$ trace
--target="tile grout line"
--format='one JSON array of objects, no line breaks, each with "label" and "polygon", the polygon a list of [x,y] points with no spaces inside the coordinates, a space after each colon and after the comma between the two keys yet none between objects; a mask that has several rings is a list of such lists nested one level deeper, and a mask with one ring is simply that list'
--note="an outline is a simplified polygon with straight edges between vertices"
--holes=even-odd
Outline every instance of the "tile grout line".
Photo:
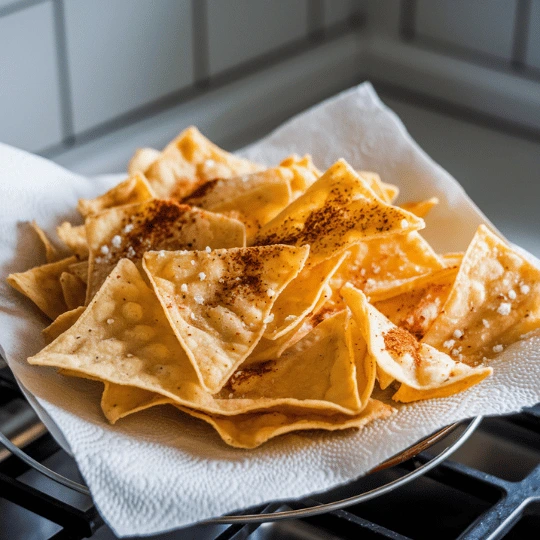
[{"label": "tile grout line", "polygon": [[71,88],[69,78],[69,67],[67,55],[67,40],[65,26],[65,19],[64,0],[53,0],[54,20],[54,26],[56,45],[58,69],[58,76],[60,99],[62,125],[63,143],[66,147],[72,146],[75,141],[73,114],[73,108],[71,96]]},{"label": "tile grout line", "polygon": [[50,0],[20,0],[6,6],[0,7],[0,18],[6,16],[13,14],[26,9],[41,4]]},{"label": "tile grout line", "polygon": [[526,67],[526,58],[528,46],[528,38],[530,30],[530,26],[531,0],[517,0],[513,32],[513,38],[511,58],[511,63],[515,70],[519,70]]},{"label": "tile grout line", "polygon": [[208,86],[210,77],[209,68],[209,43],[208,20],[208,6],[206,0],[192,0],[192,40],[193,68],[194,84],[201,88]]}]

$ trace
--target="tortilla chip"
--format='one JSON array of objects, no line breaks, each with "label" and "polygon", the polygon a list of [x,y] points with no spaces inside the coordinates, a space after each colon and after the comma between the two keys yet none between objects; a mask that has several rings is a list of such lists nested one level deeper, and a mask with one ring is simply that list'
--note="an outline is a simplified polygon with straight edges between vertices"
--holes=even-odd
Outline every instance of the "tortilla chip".
[{"label": "tortilla chip", "polygon": [[363,427],[375,419],[389,417],[393,412],[393,408],[375,399],[370,399],[366,407],[358,414],[353,416],[342,414],[328,416],[318,415],[311,413],[300,416],[277,411],[244,414],[230,417],[214,416],[181,407],[177,407],[182,411],[212,425],[224,442],[229,445],[238,448],[250,449],[255,448],[277,436],[293,432],[316,429],[328,431],[332,431]]},{"label": "tortilla chip", "polygon": [[182,200],[183,203],[220,213],[239,220],[245,224],[247,237],[253,237],[263,225],[267,223],[283,210],[292,200],[291,183],[293,176],[292,171],[286,168],[279,167],[260,172],[233,178],[211,180],[202,184]]},{"label": "tortilla chip", "polygon": [[271,340],[275,340],[286,334],[299,325],[309,313],[316,310],[316,306],[323,294],[326,286],[331,279],[334,273],[347,257],[348,253],[343,253],[338,256],[328,259],[313,267],[302,270],[295,279],[291,281],[274,303],[271,313],[272,319],[268,324],[264,333],[264,337]]},{"label": "tortilla chip", "polygon": [[56,230],[57,234],[60,239],[70,250],[80,260],[88,258],[89,254],[85,225],[75,226],[68,222],[63,222]]},{"label": "tortilla chip", "polygon": [[392,203],[399,194],[399,189],[397,186],[390,184],[385,184],[377,173],[369,171],[356,171],[358,175],[365,180],[376,195],[383,201],[387,203]]},{"label": "tortilla chip", "polygon": [[[63,370],[69,370],[69,374],[99,380],[105,383],[102,407],[109,421],[113,422],[127,414],[162,403],[173,403],[214,414],[228,415],[275,408],[296,414],[308,411],[330,415],[338,413],[353,414],[359,411],[346,408],[350,404],[355,405],[354,390],[352,396],[347,391],[355,377],[343,326],[335,323],[319,328],[318,333],[297,344],[297,349],[288,353],[288,360],[282,364],[270,363],[237,377],[230,387],[219,396],[214,396],[202,388],[191,362],[173,332],[153,291],[145,283],[135,265],[127,259],[122,259],[94,299],[74,325],[38,354],[28,360],[31,364],[54,366]],[[337,356],[321,355],[321,350],[336,343]],[[305,384],[293,386],[288,378],[291,369]],[[246,387],[253,378],[258,380],[257,388],[248,389],[251,397],[245,397]],[[323,376],[313,377],[313,362],[318,362],[317,371]],[[306,348],[316,348],[306,355]]]},{"label": "tortilla chip", "polygon": [[394,400],[403,400],[426,399],[426,396],[439,397],[447,396],[475,385],[492,373],[492,368],[473,368],[463,363],[454,361],[451,357],[424,343],[418,342],[413,335],[395,325],[369,304],[363,292],[348,285],[342,289],[342,293],[366,341],[368,350],[375,360],[379,369],[397,382],[404,384],[407,388],[393,396]]},{"label": "tortilla chip", "polygon": [[92,199],[80,199],[77,207],[81,215],[85,217],[113,207],[129,204],[133,204],[147,201],[155,198],[155,195],[145,178],[141,173],[137,173],[114,187],[99,197]]},{"label": "tortilla chip", "polygon": [[210,248],[243,246],[245,242],[245,233],[244,226],[236,220],[202,210],[193,209],[186,205],[181,205],[171,200],[154,199],[143,203],[113,208],[88,217],[86,223],[88,242],[90,250],[89,267],[89,283],[86,301],[90,301],[115,265],[123,257],[137,262],[141,261],[144,253],[151,250],[202,250],[209,246]]},{"label": "tortilla chip", "polygon": [[419,233],[415,231],[408,234],[394,235],[386,238],[376,239],[358,243],[350,248],[351,257],[345,261],[337,272],[332,283],[334,290],[339,290],[344,283],[349,282],[360,289],[374,301],[380,300],[396,295],[395,291],[404,285],[407,281],[415,280],[418,276],[445,268],[441,260]]},{"label": "tortilla chip", "polygon": [[416,339],[421,340],[441,311],[457,275],[457,268],[450,268],[423,275],[406,283],[394,291],[396,295],[385,300],[373,302],[373,305],[393,323],[414,335]]},{"label": "tortilla chip", "polygon": [[151,148],[141,148],[136,150],[135,154],[134,154],[129,162],[128,167],[128,173],[130,177],[138,173],[144,174],[147,169],[161,156],[161,151]]},{"label": "tortilla chip", "polygon": [[49,326],[42,330],[42,336],[44,337],[46,344],[50,344],[60,335],[69,329],[78,319],[85,309],[84,305],[69,311],[65,312],[58,316]]},{"label": "tortilla chip", "polygon": [[518,340],[525,334],[540,327],[540,270],[533,265],[481,224],[464,257],[455,281],[441,312],[422,340],[440,350],[447,350],[468,364],[474,365],[484,358],[491,358],[508,345]]},{"label": "tortilla chip", "polygon": [[217,178],[227,178],[259,171],[264,167],[235,156],[221,149],[208,140],[194,127],[189,127],[167,146],[156,160],[144,171],[148,181],[158,197],[169,197],[181,199],[194,189],[200,183]]},{"label": "tortilla chip", "polygon": [[68,272],[63,272],[60,277],[60,283],[65,302],[69,310],[72,310],[80,306],[83,306],[85,302],[86,292],[86,284],[76,276]]},{"label": "tortilla chip", "polygon": [[72,274],[77,277],[86,284],[88,283],[88,260],[83,261],[79,262],[73,264],[68,267],[68,271]]},{"label": "tortilla chip", "polygon": [[260,230],[252,244],[257,245],[266,245],[279,243],[298,246],[309,244],[311,248],[307,266],[313,266],[333,256],[360,241],[397,234],[402,234],[424,227],[424,221],[412,214],[382,202],[367,185],[344,160],[339,160],[316,182],[303,194]]},{"label": "tortilla chip", "polygon": [[299,196],[304,193],[306,189],[312,185],[315,181],[319,179],[322,174],[313,163],[311,156],[307,154],[301,158],[298,155],[294,154],[284,159],[280,164],[280,167],[285,167],[292,171],[293,177],[291,184],[293,199],[295,199]]},{"label": "tortilla chip", "polygon": [[446,253],[440,256],[443,263],[447,268],[459,268],[464,256],[464,252],[454,252],[450,253]]},{"label": "tortilla chip", "polygon": [[45,249],[47,263],[58,261],[62,256],[58,250],[52,243],[43,230],[39,227],[35,221],[32,221],[31,224],[32,227],[37,234]]},{"label": "tortilla chip", "polygon": [[273,246],[216,250],[212,251],[147,253],[144,258],[144,267],[166,312],[176,334],[190,357],[204,387],[213,392],[218,391],[254,348],[271,319],[270,310],[283,289],[300,271],[307,257],[309,249],[277,245]]},{"label": "tortilla chip", "polygon": [[47,264],[33,268],[25,272],[10,274],[6,280],[11,286],[34,302],[39,308],[44,313],[52,320],[56,319],[58,316],[68,310],[68,308],[64,300],[62,288],[60,282],[60,277],[62,273],[67,271],[70,264],[74,263],[77,259],[73,256],[56,262]]},{"label": "tortilla chip", "polygon": [[421,218],[425,217],[433,207],[440,203],[438,197],[433,197],[422,201],[410,202],[401,204],[400,207],[412,213]]}]

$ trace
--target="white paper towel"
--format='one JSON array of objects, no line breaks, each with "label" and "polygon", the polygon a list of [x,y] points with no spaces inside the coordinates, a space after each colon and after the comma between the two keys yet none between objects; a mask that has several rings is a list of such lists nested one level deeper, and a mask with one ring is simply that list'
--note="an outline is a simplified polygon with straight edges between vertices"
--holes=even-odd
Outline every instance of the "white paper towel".
[{"label": "white paper towel", "polygon": [[[39,332],[48,323],[33,305],[10,288],[3,279],[11,272],[23,271],[43,261],[36,237],[25,222],[34,219],[49,232],[64,219],[76,220],[75,206],[78,198],[97,196],[116,182],[117,178],[84,179],[33,155],[0,144],[0,263],[2,267],[0,310],[0,344],[4,347],[11,368],[24,386],[48,428],[64,436],[104,518],[118,536],[155,534],[271,500],[298,498],[336,486],[360,476],[384,460],[445,425],[477,415],[510,413],[540,401],[540,336],[512,345],[493,362],[494,375],[478,386],[453,397],[404,405],[389,419],[376,421],[360,432],[302,432],[277,438],[257,449],[247,451],[227,447],[208,425],[164,406],[125,418],[112,428],[103,417],[99,404],[102,385],[88,381],[61,377],[52,369],[28,366],[25,359],[44,346]],[[478,224],[487,221],[453,178],[434,162],[412,141],[398,118],[381,103],[369,84],[360,85],[296,117],[265,139],[246,149],[242,154],[272,166],[292,152],[312,154],[316,165],[323,169],[342,156],[356,168],[378,171],[385,181],[400,185],[403,201],[438,196],[442,203],[428,215],[426,236],[438,251],[465,250]]]}]

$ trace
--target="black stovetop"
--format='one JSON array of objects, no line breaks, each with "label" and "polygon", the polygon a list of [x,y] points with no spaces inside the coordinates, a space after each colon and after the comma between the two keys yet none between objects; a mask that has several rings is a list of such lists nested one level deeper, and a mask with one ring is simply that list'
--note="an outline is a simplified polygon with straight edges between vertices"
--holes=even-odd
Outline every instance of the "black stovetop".
[{"label": "black stovetop", "polygon": [[[210,525],[194,527],[156,537],[169,540],[180,538],[199,539],[234,539],[269,540],[277,539],[328,540],[360,538],[426,539],[481,538],[540,538],[540,404],[517,415],[486,418],[468,440],[448,460],[407,485],[368,501],[348,508],[305,519],[250,525]],[[49,480],[14,457],[10,456],[0,461],[0,540],[81,538],[110,539],[116,538],[101,519],[90,498],[72,491]],[[370,475],[344,487],[314,498],[318,502],[326,502],[354,494],[398,478],[431,458],[427,452],[402,464]],[[75,463],[56,443],[48,433],[24,447],[27,453],[51,469],[67,477],[82,482]],[[3,367],[0,371],[0,414],[23,410],[27,407],[8,369]],[[263,513],[313,504],[313,499],[284,505],[272,505],[250,510]],[[430,454],[449,444],[447,439],[430,448]]]}]

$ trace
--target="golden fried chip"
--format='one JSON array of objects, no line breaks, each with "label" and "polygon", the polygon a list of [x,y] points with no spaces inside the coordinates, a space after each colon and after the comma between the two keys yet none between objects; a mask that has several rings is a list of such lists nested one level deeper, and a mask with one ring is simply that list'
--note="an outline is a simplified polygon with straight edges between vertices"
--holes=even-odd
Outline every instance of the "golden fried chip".
[{"label": "golden fried chip", "polygon": [[137,173],[114,187],[99,197],[92,199],[80,199],[77,207],[81,215],[85,217],[113,207],[129,204],[133,204],[147,201],[155,198],[155,195],[145,178],[141,173]]},{"label": "golden fried chip", "polygon": [[72,310],[80,306],[83,306],[85,302],[86,292],[86,284],[76,276],[68,272],[63,272],[60,277],[60,283],[65,302],[69,310]]},{"label": "golden fried chip", "polygon": [[203,385],[210,391],[217,392],[254,348],[272,318],[270,314],[273,304],[287,284],[298,274],[305,262],[309,249],[278,245],[264,247],[242,248],[212,251],[147,253],[144,258],[144,267],[180,341],[190,357]]},{"label": "golden fried chip", "polygon": [[194,127],[190,127],[185,130],[165,148],[158,158],[144,171],[146,178],[158,197],[171,197],[180,199],[185,196],[200,183],[217,178],[227,178],[259,171],[264,167],[235,156],[221,149],[208,140]]},{"label": "golden fried chip", "polygon": [[280,164],[280,167],[285,167],[292,171],[293,177],[291,184],[293,199],[295,199],[299,196],[318,179],[323,174],[314,166],[311,156],[307,154],[301,158],[298,155],[294,154],[284,159]]},{"label": "golden fried chip", "polygon": [[85,309],[84,305],[69,311],[67,311],[58,316],[49,326],[42,330],[42,336],[44,337],[46,344],[52,343],[57,337],[69,329],[78,319]]},{"label": "golden fried chip", "polygon": [[450,268],[456,268],[456,270],[460,266],[464,256],[464,252],[453,252],[451,253],[446,253],[440,256],[441,259],[445,267]]},{"label": "golden fried chip", "polygon": [[43,230],[39,227],[35,221],[32,221],[31,224],[32,227],[37,234],[45,249],[46,259],[48,263],[54,262],[59,260],[62,256],[57,249],[52,243]]},{"label": "golden fried chip", "polygon": [[393,411],[392,407],[374,399],[370,399],[367,405],[360,413],[355,415],[337,414],[330,416],[318,415],[310,412],[301,416],[284,412],[276,411],[253,413],[227,417],[223,416],[214,416],[181,407],[179,409],[190,415],[203,420],[213,426],[224,442],[233,447],[249,449],[255,448],[277,436],[293,432],[316,429],[328,431],[344,430],[351,428],[360,428],[377,419],[385,418],[391,415]]},{"label": "golden fried chip", "polygon": [[339,290],[344,283],[349,282],[363,291],[374,301],[381,300],[395,295],[395,290],[400,288],[408,281],[413,280],[421,275],[445,268],[441,260],[419,233],[415,232],[357,243],[349,249],[351,257],[346,259],[336,274],[332,284],[334,290]]},{"label": "golden fried chip", "polygon": [[68,222],[63,222],[56,230],[59,238],[71,251],[79,259],[87,259],[89,255],[88,244],[86,234],[85,225],[75,226]]},{"label": "golden fried chip", "polygon": [[380,200],[367,185],[344,160],[339,160],[316,182],[303,194],[260,230],[252,244],[257,245],[266,245],[278,243],[298,246],[307,244],[311,246],[308,266],[313,266],[333,256],[359,241],[396,234],[402,234],[424,227],[423,220],[399,208],[388,205]]},{"label": "golden fried chip", "polygon": [[286,168],[279,167],[260,172],[224,179],[216,179],[205,182],[182,200],[183,203],[223,214],[236,219],[244,223],[248,237],[254,236],[262,226],[266,224],[284,209],[292,200],[291,182],[294,176],[292,171]]},{"label": "golden fried chip", "polygon": [[87,294],[87,304],[95,294],[109,273],[121,258],[128,258],[136,262],[140,261],[144,253],[151,250],[202,250],[209,246],[210,248],[243,246],[245,242],[245,230],[243,224],[238,221],[221,215],[179,204],[174,201],[154,199],[143,203],[113,208],[88,217],[86,227],[90,251],[89,266],[89,284]]},{"label": "golden fried chip", "polygon": [[386,203],[392,203],[399,194],[399,188],[394,185],[382,182],[380,176],[376,173],[369,171],[356,171],[358,175],[363,178],[378,197]]},{"label": "golden fried chip", "polygon": [[448,268],[420,276],[406,283],[394,290],[396,296],[380,301],[373,302],[373,305],[393,323],[414,335],[416,339],[421,340],[439,314],[448,296],[457,275],[457,268]]},{"label": "golden fried chip", "polygon": [[412,213],[421,218],[425,217],[433,207],[440,203],[438,197],[433,197],[422,201],[410,202],[401,204],[400,207]]},{"label": "golden fried chip", "polygon": [[378,369],[408,388],[392,397],[397,400],[425,399],[424,391],[429,391],[429,397],[440,397],[447,396],[475,385],[493,372],[491,368],[473,368],[463,363],[454,361],[451,357],[424,343],[419,342],[408,332],[396,326],[368,303],[364,293],[350,284],[342,288],[342,293],[366,341],[369,352],[377,363]]},{"label": "golden fried chip", "polygon": [[277,339],[299,326],[309,313],[315,311],[328,283],[337,269],[347,257],[348,253],[341,254],[326,260],[311,268],[304,268],[295,279],[290,282],[277,299],[271,311],[271,320],[268,324],[264,333],[264,337],[271,340]]},{"label": "golden fried chip", "polygon": [[68,271],[72,274],[77,277],[86,284],[88,283],[88,260],[83,261],[79,262],[73,264],[68,267]]},{"label": "golden fried chip", "polygon": [[33,268],[25,272],[10,274],[7,279],[8,282],[11,286],[34,302],[40,309],[44,313],[52,320],[56,319],[58,316],[68,310],[68,308],[65,302],[60,281],[60,277],[62,273],[67,271],[70,264],[74,263],[77,259],[73,256],[65,259]]},{"label": "golden fried chip", "polygon": [[464,257],[455,281],[441,312],[422,340],[440,350],[447,350],[455,354],[464,362],[474,365],[485,357],[491,358],[525,334],[540,327],[540,270],[530,263],[482,224],[478,229]]},{"label": "golden fried chip", "polygon": [[161,156],[161,151],[151,148],[139,148],[132,157],[128,165],[128,173],[130,177],[138,173],[144,174],[147,169]]},{"label": "golden fried chip", "polygon": [[[348,409],[348,405],[357,405],[357,400],[347,392],[354,378],[354,368],[343,325],[330,321],[324,328],[321,324],[317,333],[298,343],[296,350],[288,352],[288,359],[282,363],[270,362],[241,375],[219,396],[214,396],[203,389],[190,361],[173,332],[154,293],[145,283],[135,265],[125,258],[118,264],[92,302],[73,326],[59,336],[55,341],[29,360],[31,364],[54,366],[69,371],[69,374],[99,380],[106,384],[102,404],[104,413],[111,422],[136,410],[164,403],[173,403],[214,414],[228,415],[275,408],[297,414],[305,410],[329,415],[338,413],[353,414],[360,411]],[[288,378],[291,371],[297,374],[303,384],[294,386]],[[330,344],[340,354],[323,354]],[[314,361],[323,375],[313,378]],[[249,388],[249,379],[258,379],[258,388]],[[247,390],[251,394],[249,398],[244,395]]]}]

